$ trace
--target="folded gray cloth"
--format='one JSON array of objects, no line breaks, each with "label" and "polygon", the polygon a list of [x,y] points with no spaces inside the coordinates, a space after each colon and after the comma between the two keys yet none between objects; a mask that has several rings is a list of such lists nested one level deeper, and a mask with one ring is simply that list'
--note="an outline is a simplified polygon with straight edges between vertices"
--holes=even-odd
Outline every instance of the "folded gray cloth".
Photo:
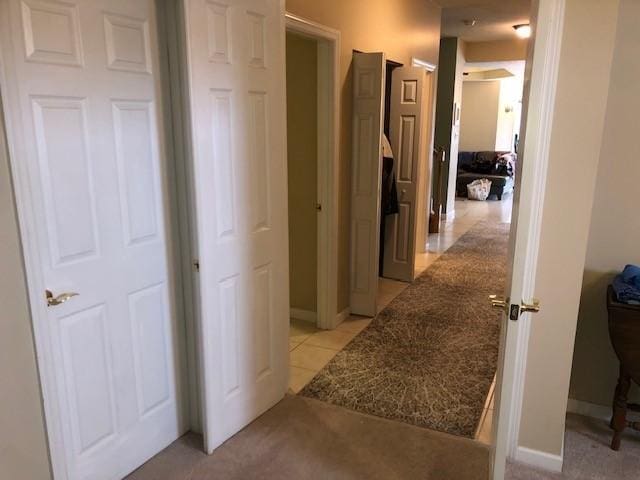
[{"label": "folded gray cloth", "polygon": [[640,267],[633,265],[627,265],[621,273],[614,278],[612,285],[617,297],[618,301],[622,303],[633,304],[640,304]]}]

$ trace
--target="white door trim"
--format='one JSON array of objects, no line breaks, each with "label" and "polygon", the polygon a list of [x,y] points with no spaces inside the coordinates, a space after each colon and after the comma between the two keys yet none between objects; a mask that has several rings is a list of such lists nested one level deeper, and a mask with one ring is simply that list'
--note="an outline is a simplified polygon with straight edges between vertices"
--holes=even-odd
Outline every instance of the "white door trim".
[{"label": "white door trim", "polygon": [[317,248],[317,327],[324,329],[334,329],[340,321],[340,316],[337,311],[338,259],[338,185],[339,159],[340,65],[339,61],[340,49],[340,32],[336,30],[286,12],[286,30],[318,40],[318,67],[326,65],[330,68],[318,68],[318,154],[317,179],[318,203],[323,207],[318,217]]},{"label": "white door trim", "polygon": [[[20,118],[19,95],[8,78],[11,73],[8,66],[13,64],[14,57],[9,24],[9,2],[0,2],[0,68],[0,156],[8,155],[12,184],[16,201],[16,210],[25,269],[26,283],[34,341],[36,361],[41,392],[45,426],[52,477],[56,480],[64,480],[69,478],[67,451],[73,447],[65,444],[60,414],[61,406],[56,390],[56,373],[54,369],[54,355],[44,294],[46,288],[42,268],[43,263],[35,233],[37,218],[35,206],[32,202],[32,192],[40,186],[32,184],[26,162],[20,160],[22,152],[20,146],[24,143],[22,130],[5,119]],[[182,285],[179,264],[169,269],[168,275],[174,273],[172,293],[175,297],[175,313],[182,324],[184,303],[181,297]],[[168,218],[167,229],[171,236],[167,238],[170,249],[176,251],[180,248],[180,237],[175,229],[176,218]],[[184,407],[187,388],[177,387],[178,400]],[[184,340],[181,336],[175,343],[179,345],[176,351],[179,356],[184,357],[185,353],[183,349]],[[165,149],[172,148],[171,139],[165,137]],[[177,206],[173,202],[170,207],[172,217],[177,211]],[[179,358],[180,374],[183,374],[183,358]],[[181,407],[182,423],[186,417],[186,409]],[[166,200],[171,203],[175,200],[170,191]],[[164,61],[162,51],[157,65]],[[164,182],[168,172],[163,172],[162,177]],[[167,162],[171,161],[172,155],[167,155]],[[157,17],[161,14],[160,9],[156,9]]]},{"label": "white door trim", "polygon": [[190,124],[185,105],[186,99],[185,95],[184,46],[181,42],[184,28],[184,20],[180,3],[169,0],[157,1],[160,36],[160,61],[167,83],[166,90],[171,94],[165,96],[166,128],[165,137],[172,148],[176,203],[175,220],[177,224],[176,233],[180,235],[180,241],[176,248],[175,258],[180,260],[180,269],[176,269],[182,276],[182,301],[184,318],[186,353],[183,360],[187,367],[185,374],[185,383],[188,394],[188,417],[190,431],[202,433],[201,411],[200,356],[198,334],[199,311],[197,304],[199,293],[197,247],[197,236],[195,232],[195,203],[192,170],[189,138]]},{"label": "white door trim", "polygon": [[[534,180],[521,186],[532,188],[529,192],[517,192],[517,195],[528,196],[531,205],[518,211],[517,229],[526,233],[523,240],[526,244],[521,248],[515,246],[516,251],[525,250],[527,255],[517,256],[513,262],[524,262],[521,266],[514,265],[513,269],[524,272],[522,295],[525,300],[534,297],[535,279],[538,256],[550,145],[564,23],[565,0],[537,0],[531,8],[535,18],[535,35],[531,40],[527,61],[532,71],[529,84],[528,110],[523,127],[525,131],[523,156],[527,159],[522,164],[521,175]],[[499,465],[505,456],[523,461],[532,456],[523,455],[518,443],[531,319],[530,314],[523,314],[517,322],[506,320],[510,325],[500,358],[504,367],[498,414],[494,419],[494,450],[493,479],[501,479],[504,473],[504,465]],[[522,299],[513,299],[517,303]]]}]

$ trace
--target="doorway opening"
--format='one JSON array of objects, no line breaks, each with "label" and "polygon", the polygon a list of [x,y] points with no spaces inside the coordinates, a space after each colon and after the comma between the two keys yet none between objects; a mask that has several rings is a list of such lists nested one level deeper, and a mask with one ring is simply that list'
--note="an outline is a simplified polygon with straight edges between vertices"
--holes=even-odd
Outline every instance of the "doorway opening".
[{"label": "doorway opening", "polygon": [[319,200],[318,183],[319,142],[318,127],[318,74],[326,65],[318,61],[318,40],[290,32],[286,32],[286,45],[287,123],[288,210],[289,238],[290,315],[293,322],[311,322],[316,326],[318,319],[318,246],[319,240],[318,217],[322,212],[322,206]]},{"label": "doorway opening", "polygon": [[287,13],[286,20],[287,153],[288,192],[289,258],[290,287],[289,291],[290,315],[293,329],[317,328],[333,329],[339,321],[337,310],[337,182],[338,132],[338,72],[339,32]]}]

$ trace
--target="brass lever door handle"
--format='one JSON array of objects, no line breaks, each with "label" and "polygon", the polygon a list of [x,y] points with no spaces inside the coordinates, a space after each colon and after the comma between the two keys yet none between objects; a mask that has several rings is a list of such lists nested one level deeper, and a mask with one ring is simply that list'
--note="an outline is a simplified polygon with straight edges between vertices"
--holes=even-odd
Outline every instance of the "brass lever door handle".
[{"label": "brass lever door handle", "polygon": [[536,313],[540,311],[540,304],[539,300],[534,298],[531,303],[529,303],[521,302],[521,304],[520,308],[521,312],[529,312]]},{"label": "brass lever door handle", "polygon": [[501,309],[505,311],[506,312],[508,312],[509,306],[509,301],[508,297],[507,299],[500,297],[496,295],[490,295],[489,298],[492,307]]},{"label": "brass lever door handle", "polygon": [[47,289],[45,293],[46,293],[47,307],[59,305],[66,302],[71,298],[80,294],[73,292],[66,292],[54,297],[52,292]]}]

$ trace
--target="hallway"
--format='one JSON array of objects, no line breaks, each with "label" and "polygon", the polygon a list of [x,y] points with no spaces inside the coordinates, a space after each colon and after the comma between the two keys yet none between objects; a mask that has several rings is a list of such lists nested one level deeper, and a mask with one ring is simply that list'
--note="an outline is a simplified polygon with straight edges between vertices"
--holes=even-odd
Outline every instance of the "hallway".
[{"label": "hallway", "polygon": [[[290,334],[290,393],[297,394],[351,341],[371,323],[371,318],[351,316],[334,331],[319,330],[311,323],[292,319]],[[453,219],[443,222],[440,233],[430,235],[429,252],[417,256],[418,277],[479,221],[506,223],[510,222],[512,198],[509,197],[502,201],[477,202],[460,199],[456,202],[456,215]],[[486,444],[490,444],[493,415],[493,394],[494,386],[492,384],[484,404],[484,409],[475,433],[474,438]],[[391,302],[406,289],[409,284],[384,278],[379,278],[378,311],[382,311]]]},{"label": "hallway", "polygon": [[[215,451],[213,455],[207,456],[201,452],[201,436],[187,434],[130,476],[130,480],[166,479],[175,480],[222,478],[229,479],[260,478],[358,479],[363,478],[383,479],[436,478],[444,480],[480,480],[488,475],[494,384],[489,388],[477,429],[470,439],[367,414],[297,394],[338,354],[372,322],[371,318],[351,316],[334,331],[319,330],[311,323],[292,319],[290,331],[290,379],[288,396]],[[420,257],[421,274],[480,222],[505,223],[510,220],[511,198],[501,202],[474,202],[458,200],[456,218],[442,224],[442,232],[431,236],[429,252]],[[381,311],[407,289],[409,284],[380,278],[378,302]]]},{"label": "hallway", "polygon": [[490,454],[489,448],[477,442],[462,438],[358,413],[336,406],[298,396],[286,396],[282,401],[229,440],[208,457],[201,450],[201,436],[193,434],[187,434],[130,475],[127,480],[275,480],[294,479],[317,480],[404,480],[424,478],[442,480],[483,480],[488,478]]}]

